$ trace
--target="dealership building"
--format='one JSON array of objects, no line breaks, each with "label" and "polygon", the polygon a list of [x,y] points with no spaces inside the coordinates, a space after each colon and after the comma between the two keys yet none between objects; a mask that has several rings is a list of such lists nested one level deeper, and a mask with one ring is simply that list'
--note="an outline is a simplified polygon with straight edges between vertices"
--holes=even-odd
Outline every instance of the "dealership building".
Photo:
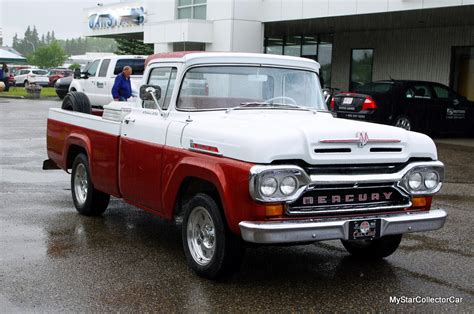
[{"label": "dealership building", "polygon": [[324,85],[346,90],[353,86],[375,80],[390,79],[402,79],[435,81],[449,86],[474,101],[474,0],[158,0],[124,1],[110,5],[101,5],[85,10],[83,18],[85,36],[139,39],[154,45],[155,52],[164,52],[190,50],[252,52],[298,56],[314,59],[320,63]]}]

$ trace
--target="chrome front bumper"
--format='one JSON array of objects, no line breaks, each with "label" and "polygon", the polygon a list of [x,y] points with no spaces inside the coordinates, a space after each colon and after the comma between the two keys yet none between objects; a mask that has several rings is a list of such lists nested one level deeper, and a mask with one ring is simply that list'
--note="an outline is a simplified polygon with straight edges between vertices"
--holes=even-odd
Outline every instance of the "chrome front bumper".
[{"label": "chrome front bumper", "polygon": [[[296,221],[243,221],[239,223],[242,237],[245,241],[264,244],[279,243],[289,243],[306,242],[349,238],[349,222],[356,220],[364,220],[364,218],[355,218],[349,219],[321,221],[312,221],[308,220]],[[439,209],[426,212],[409,213],[378,218],[381,220],[380,236],[434,230],[442,228],[446,220],[447,214],[444,210]]]}]

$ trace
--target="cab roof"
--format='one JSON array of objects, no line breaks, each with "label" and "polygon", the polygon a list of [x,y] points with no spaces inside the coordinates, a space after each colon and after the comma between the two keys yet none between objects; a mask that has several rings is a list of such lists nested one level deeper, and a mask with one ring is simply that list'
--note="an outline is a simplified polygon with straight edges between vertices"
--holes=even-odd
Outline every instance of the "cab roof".
[{"label": "cab roof", "polygon": [[303,68],[319,71],[320,65],[315,61],[310,59],[297,57],[275,55],[256,53],[219,52],[204,52],[189,51],[185,52],[180,52],[160,53],[149,56],[145,64],[150,64],[164,62],[171,62],[186,63],[187,65],[208,64],[214,64],[218,63],[227,64],[256,64],[294,67]]}]

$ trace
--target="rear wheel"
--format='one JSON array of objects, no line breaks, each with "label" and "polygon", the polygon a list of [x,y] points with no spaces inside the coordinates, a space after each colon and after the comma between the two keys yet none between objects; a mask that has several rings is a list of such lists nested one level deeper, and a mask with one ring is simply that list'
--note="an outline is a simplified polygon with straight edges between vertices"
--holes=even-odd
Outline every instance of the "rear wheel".
[{"label": "rear wheel", "polygon": [[92,216],[100,215],[106,210],[111,196],[95,189],[91,179],[88,160],[85,154],[78,154],[73,163],[71,175],[71,188],[73,201],[77,210],[81,215]]},{"label": "rear wheel", "polygon": [[239,268],[244,254],[244,247],[241,239],[230,232],[225,224],[222,212],[212,197],[206,194],[200,193],[194,196],[188,204],[186,209],[182,226],[182,240],[188,266],[198,275],[206,278],[213,279],[224,275],[229,274]]},{"label": "rear wheel", "polygon": [[359,258],[368,259],[373,259],[373,260],[385,258],[395,252],[399,246],[403,235],[392,235],[384,236],[378,239],[372,240],[356,240],[354,241],[342,240],[342,243],[346,250],[352,255]]},{"label": "rear wheel", "polygon": [[92,111],[90,102],[86,94],[85,94],[81,92],[69,92],[64,98],[63,102],[62,103],[62,109],[67,110],[85,113],[91,114]]}]

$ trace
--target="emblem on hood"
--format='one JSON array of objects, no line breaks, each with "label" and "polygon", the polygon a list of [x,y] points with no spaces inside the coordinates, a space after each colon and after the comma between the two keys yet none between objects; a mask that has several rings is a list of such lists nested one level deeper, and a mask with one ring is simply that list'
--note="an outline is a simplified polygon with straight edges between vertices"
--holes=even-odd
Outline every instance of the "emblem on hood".
[{"label": "emblem on hood", "polygon": [[323,139],[319,141],[322,143],[351,143],[358,144],[358,146],[362,148],[363,147],[369,143],[400,143],[401,141],[400,139],[388,138],[370,138],[367,132],[363,131],[361,131],[356,133],[356,137],[354,138],[329,139]]}]

